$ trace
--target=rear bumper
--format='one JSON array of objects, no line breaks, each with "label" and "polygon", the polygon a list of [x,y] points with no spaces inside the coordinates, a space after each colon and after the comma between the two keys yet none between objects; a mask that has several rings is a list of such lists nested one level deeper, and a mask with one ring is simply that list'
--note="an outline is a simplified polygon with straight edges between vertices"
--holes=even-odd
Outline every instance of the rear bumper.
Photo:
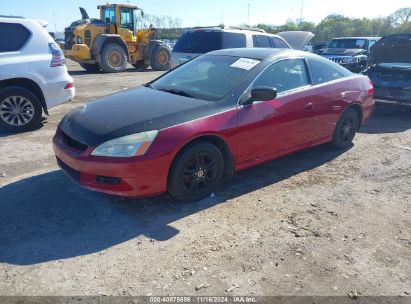
[{"label": "rear bumper", "polygon": [[171,153],[166,153],[154,155],[147,155],[142,157],[124,158],[96,157],[90,155],[94,148],[89,146],[84,152],[78,151],[68,146],[61,135],[61,131],[58,130],[53,140],[53,149],[56,156],[59,167],[72,179],[84,187],[92,190],[109,194],[130,197],[142,197],[160,194],[166,191],[168,173],[172,159]]},{"label": "rear bumper", "polygon": [[381,103],[389,104],[404,105],[411,105],[411,87],[401,88],[393,88],[383,87],[376,85],[375,86],[375,98],[376,102]]},{"label": "rear bumper", "polygon": [[392,105],[397,106],[404,106],[411,107],[411,100],[405,100],[407,101],[401,100],[393,100],[381,98],[376,98],[375,101],[376,103],[381,104]]},{"label": "rear bumper", "polygon": [[43,90],[47,108],[51,108],[55,106],[59,105],[73,99],[75,95],[75,88],[73,87],[68,89],[64,89],[68,84],[73,83],[73,78],[68,74],[66,66],[62,66],[60,67],[56,67],[51,70],[48,75],[48,81],[43,84]]}]

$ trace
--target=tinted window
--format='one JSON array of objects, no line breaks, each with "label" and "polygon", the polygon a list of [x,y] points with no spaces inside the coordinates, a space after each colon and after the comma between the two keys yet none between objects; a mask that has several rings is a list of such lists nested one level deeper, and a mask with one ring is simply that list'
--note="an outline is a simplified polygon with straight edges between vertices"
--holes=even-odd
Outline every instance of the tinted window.
[{"label": "tinted window", "polygon": [[246,37],[244,34],[236,33],[225,32],[224,34],[223,32],[223,41],[222,48],[239,48],[246,47]]},{"label": "tinted window", "polygon": [[7,23],[0,23],[0,52],[8,52],[17,51],[21,49],[25,44],[28,40],[30,36],[30,32],[23,26],[19,24]]},{"label": "tinted window", "polygon": [[323,58],[310,58],[309,63],[311,74],[313,84],[319,84],[338,79],[352,75],[352,73],[346,69],[335,63],[327,59]]},{"label": "tinted window", "polygon": [[288,49],[290,48],[282,39],[275,37],[270,37],[271,44],[273,48],[284,48]]},{"label": "tinted window", "polygon": [[370,49],[376,42],[376,40],[371,40],[370,39],[368,48]]},{"label": "tinted window", "polygon": [[[258,35],[256,35],[257,45],[254,45],[254,46],[266,48],[270,48],[271,46],[270,41],[268,36]],[[253,37],[254,39],[254,36]]]},{"label": "tinted window", "polygon": [[205,53],[222,48],[222,32],[216,31],[202,31],[190,31],[183,33],[181,37],[178,40],[173,49],[174,52],[191,53]]},{"label": "tinted window", "polygon": [[253,42],[253,46],[255,47],[259,47],[258,46],[257,36],[253,35],[252,38]]},{"label": "tinted window", "polygon": [[205,55],[196,58],[172,71],[150,84],[154,89],[173,92],[191,96],[195,98],[213,101],[220,100],[237,87],[240,81],[249,74],[252,69],[261,62],[258,60],[228,56],[213,56]]},{"label": "tinted window", "polygon": [[104,21],[107,22],[107,21],[112,23],[116,23],[116,19],[115,10],[114,8],[105,8],[104,11],[103,15],[104,17]]},{"label": "tinted window", "polygon": [[132,31],[134,30],[133,11],[131,8],[121,8],[121,26],[122,28],[126,28]]},{"label": "tinted window", "polygon": [[272,87],[276,88],[278,93],[298,88],[304,86],[309,85],[309,81],[308,79],[307,72],[304,60],[300,59],[286,59],[273,64],[264,71],[257,79],[254,83],[252,87],[265,86]]}]

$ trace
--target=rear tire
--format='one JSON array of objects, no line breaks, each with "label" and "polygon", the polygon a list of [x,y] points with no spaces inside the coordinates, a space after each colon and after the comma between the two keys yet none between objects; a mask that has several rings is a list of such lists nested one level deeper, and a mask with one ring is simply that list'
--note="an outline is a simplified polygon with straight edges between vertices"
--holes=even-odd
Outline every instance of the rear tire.
[{"label": "rear tire", "polygon": [[89,72],[99,72],[100,70],[100,66],[97,64],[91,64],[81,63],[80,66],[84,69]]},{"label": "rear tire", "polygon": [[0,89],[0,128],[12,132],[20,132],[30,130],[40,125],[42,114],[42,108],[40,100],[33,92],[21,87],[7,87],[9,88]]},{"label": "rear tire", "polygon": [[335,129],[333,135],[332,145],[336,148],[345,148],[351,145],[357,131],[359,127],[359,116],[356,110],[352,108],[347,108],[341,115],[338,121]]},{"label": "rear tire", "polygon": [[151,62],[151,66],[154,70],[159,71],[164,71],[169,69],[170,67],[170,60],[171,54],[170,50],[167,46],[163,45],[159,45],[154,48],[154,49],[152,53]]},{"label": "rear tire", "polygon": [[127,54],[123,47],[116,43],[107,43],[103,48],[101,54],[101,58],[100,67],[104,72],[111,73],[123,72],[126,68],[128,60],[127,58]]},{"label": "rear tire", "polygon": [[213,144],[205,142],[199,142],[184,149],[175,159],[168,178],[168,192],[178,200],[186,202],[196,201],[206,197],[219,185],[223,178],[224,166],[224,159],[220,150]]}]

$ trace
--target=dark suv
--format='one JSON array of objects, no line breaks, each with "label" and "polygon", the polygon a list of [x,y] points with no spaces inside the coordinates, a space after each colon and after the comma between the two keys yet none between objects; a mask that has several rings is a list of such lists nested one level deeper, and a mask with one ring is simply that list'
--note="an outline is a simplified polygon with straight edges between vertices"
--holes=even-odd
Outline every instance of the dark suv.
[{"label": "dark suv", "polygon": [[341,38],[334,38],[330,43],[328,47],[320,50],[318,54],[339,64],[343,66],[353,72],[359,72],[364,69],[367,65],[368,57],[370,48],[381,38],[379,37],[345,37]]}]

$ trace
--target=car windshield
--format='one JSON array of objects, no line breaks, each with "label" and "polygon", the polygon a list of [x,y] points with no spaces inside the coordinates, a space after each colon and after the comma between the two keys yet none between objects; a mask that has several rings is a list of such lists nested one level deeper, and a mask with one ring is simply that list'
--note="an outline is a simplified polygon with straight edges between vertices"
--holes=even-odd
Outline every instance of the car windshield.
[{"label": "car windshield", "polygon": [[335,39],[330,43],[329,48],[337,48],[356,49],[363,49],[365,48],[366,40],[364,39]]},{"label": "car windshield", "polygon": [[160,78],[149,85],[153,89],[165,91],[174,94],[206,100],[213,101],[220,100],[230,93],[251,70],[261,62],[259,60],[229,56],[203,55],[183,65]]}]

